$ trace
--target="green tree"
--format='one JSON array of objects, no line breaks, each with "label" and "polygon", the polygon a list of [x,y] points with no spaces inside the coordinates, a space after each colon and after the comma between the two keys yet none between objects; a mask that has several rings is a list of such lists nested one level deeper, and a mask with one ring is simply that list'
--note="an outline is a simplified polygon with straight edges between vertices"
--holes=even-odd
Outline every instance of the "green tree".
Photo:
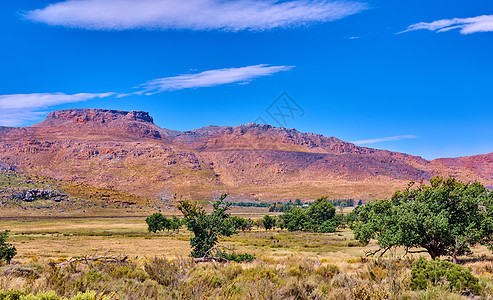
[{"label": "green tree", "polygon": [[165,216],[160,213],[155,213],[145,219],[148,226],[148,231],[156,233],[155,232],[167,229],[169,230],[169,226],[170,220],[168,220]]},{"label": "green tree", "polygon": [[307,229],[314,231],[321,231],[320,228],[324,222],[328,221],[333,219],[335,215],[336,209],[333,204],[328,201],[328,197],[322,196],[324,197],[317,198],[307,210],[306,213],[306,218],[307,222],[306,225]]},{"label": "green tree", "polygon": [[230,219],[229,219],[236,231],[237,230],[243,230],[241,231],[251,230],[252,226],[252,220],[236,216],[231,216]]},{"label": "green tree", "polygon": [[469,253],[471,245],[478,243],[491,245],[493,234],[493,194],[478,182],[470,183],[463,183],[453,178],[449,178],[445,180],[441,177],[436,177],[430,180],[430,185],[423,185],[413,188],[414,182],[410,183],[405,191],[396,191],[390,200],[379,200],[356,208],[353,213],[351,227],[354,231],[355,238],[367,244],[370,239],[376,239],[384,252],[392,247],[403,246],[408,250],[412,248],[425,248],[420,252],[428,252],[432,259],[445,255],[452,255],[453,263],[457,263],[457,256]]},{"label": "green tree", "polygon": [[189,240],[192,247],[191,257],[203,257],[207,251],[216,245],[218,240],[222,236],[229,236],[237,232],[229,219],[229,215],[227,211],[232,204],[224,201],[227,195],[223,193],[218,201],[213,202],[213,211],[208,215],[203,208],[195,202],[191,202],[187,200],[179,201],[178,209],[181,211],[184,217],[184,221],[190,231],[194,233],[194,236]]},{"label": "green tree", "polygon": [[290,231],[296,231],[303,230],[305,229],[306,219],[307,217],[305,213],[305,210],[299,207],[293,207],[288,211],[283,213],[282,216],[281,227],[286,228]]},{"label": "green tree", "polygon": [[268,230],[269,230],[275,227],[276,223],[276,218],[274,217],[268,216],[270,215],[265,215],[262,220],[262,223],[265,229]]},{"label": "green tree", "polygon": [[8,264],[17,253],[15,246],[7,242],[8,237],[10,230],[5,230],[4,232],[0,232],[0,260],[5,260]]},{"label": "green tree", "polygon": [[183,221],[177,216],[173,216],[171,220],[169,220],[169,229],[174,230],[172,231],[177,231],[179,234],[179,228],[183,225]]}]

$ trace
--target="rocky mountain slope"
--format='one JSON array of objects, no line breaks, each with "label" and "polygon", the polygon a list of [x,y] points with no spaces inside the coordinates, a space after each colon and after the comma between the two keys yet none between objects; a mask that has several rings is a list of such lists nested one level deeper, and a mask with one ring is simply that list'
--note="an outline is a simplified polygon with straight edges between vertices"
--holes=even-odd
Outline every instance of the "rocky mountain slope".
[{"label": "rocky mountain slope", "polygon": [[362,147],[334,138],[311,133],[302,133],[293,129],[277,128],[267,125],[250,124],[233,127],[210,126],[190,131],[182,132],[159,128],[147,112],[130,112],[96,109],[74,109],[51,112],[43,122],[24,128],[0,127],[0,167],[33,173],[64,180],[87,183],[94,186],[111,188],[147,197],[171,197],[174,193],[198,199],[207,199],[225,191],[239,198],[271,200],[300,198],[307,199],[319,196],[370,198],[389,196],[395,189],[404,187],[409,180],[427,180],[436,174],[453,175],[463,180],[478,180],[488,185],[493,185],[493,153],[471,157],[439,159],[431,161],[401,153]]}]

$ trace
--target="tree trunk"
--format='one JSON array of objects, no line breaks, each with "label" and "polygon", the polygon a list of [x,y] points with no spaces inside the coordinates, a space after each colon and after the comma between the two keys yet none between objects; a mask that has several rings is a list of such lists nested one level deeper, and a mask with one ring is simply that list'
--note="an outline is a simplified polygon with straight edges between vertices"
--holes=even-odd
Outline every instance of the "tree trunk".
[{"label": "tree trunk", "polygon": [[457,264],[457,256],[460,249],[455,249],[452,255],[452,259],[454,264]]}]

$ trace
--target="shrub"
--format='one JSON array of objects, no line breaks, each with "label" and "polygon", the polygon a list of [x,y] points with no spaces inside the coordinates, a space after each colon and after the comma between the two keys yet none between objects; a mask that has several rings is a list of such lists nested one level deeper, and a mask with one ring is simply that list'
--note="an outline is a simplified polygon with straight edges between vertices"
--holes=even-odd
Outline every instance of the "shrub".
[{"label": "shrub", "polygon": [[178,273],[180,272],[180,268],[176,263],[168,261],[168,259],[164,258],[155,257],[154,259],[144,265],[144,269],[151,279],[154,280],[160,284],[170,288],[174,288],[178,286]]},{"label": "shrub", "polygon": [[478,278],[472,275],[471,270],[455,264],[445,261],[434,260],[428,261],[422,257],[415,261],[411,273],[411,288],[415,290],[418,289],[426,289],[428,285],[437,286],[446,284],[453,290],[466,294],[474,294],[478,295],[480,293],[481,289]]},{"label": "shrub", "polygon": [[220,255],[222,257],[228,260],[228,261],[243,262],[250,262],[254,260],[255,258],[255,256],[247,253],[243,253],[237,254],[233,252],[234,253],[229,254],[225,252],[221,252]]},{"label": "shrub", "polygon": [[6,292],[0,290],[0,300],[18,300],[23,296],[26,294],[24,292],[17,290],[13,289]]}]

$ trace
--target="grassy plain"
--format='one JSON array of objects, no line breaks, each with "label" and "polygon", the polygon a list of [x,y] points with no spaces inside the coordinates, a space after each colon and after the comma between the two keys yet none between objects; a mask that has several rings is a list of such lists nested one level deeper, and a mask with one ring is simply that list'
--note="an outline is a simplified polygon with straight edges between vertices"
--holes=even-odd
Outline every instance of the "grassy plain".
[{"label": "grassy plain", "polygon": [[[424,290],[413,291],[410,285],[411,269],[415,256],[403,256],[404,252],[401,248],[382,258],[366,258],[365,252],[379,247],[373,242],[363,247],[355,240],[352,231],[346,228],[329,234],[274,230],[268,231],[258,228],[221,239],[219,244],[229,246],[236,252],[253,254],[257,259],[248,263],[216,263],[196,264],[187,256],[190,252],[189,239],[191,235],[183,226],[178,233],[169,232],[147,233],[146,217],[155,212],[161,212],[167,216],[179,214],[170,202],[148,200],[112,190],[68,183],[33,175],[5,172],[0,174],[0,230],[11,230],[9,241],[18,249],[13,264],[0,266],[0,299],[79,299],[273,299],[443,299],[449,300],[466,298],[493,299],[493,258],[485,247],[474,247],[472,257],[463,258],[462,265],[472,268],[473,275],[480,277],[481,295],[473,295],[462,290],[452,290],[447,285],[431,286]],[[30,202],[14,200],[9,195],[20,189],[41,189],[64,193],[70,198],[60,202],[43,199]],[[114,263],[70,264],[63,267],[55,264],[71,258],[102,254],[108,251],[129,257],[126,263]],[[233,207],[231,214],[254,219],[262,218],[269,210],[264,207]],[[348,208],[342,212],[347,213],[352,209]]]},{"label": "grassy plain", "polygon": [[[190,251],[189,241],[190,233],[183,227],[179,233],[165,232],[154,234],[148,233],[144,217],[135,217],[126,215],[121,217],[113,216],[62,218],[42,217],[0,218],[0,229],[11,229],[11,242],[17,247],[18,253],[15,259],[21,262],[25,263],[35,260],[47,261],[91,254],[98,250],[103,252],[111,249],[119,253],[123,253],[133,258],[151,258],[155,256],[180,257],[187,257]],[[327,234],[299,232],[295,234],[285,231],[272,230],[268,232],[260,228],[255,228],[251,231],[245,231],[231,237],[223,238],[221,243],[232,247],[238,251],[251,253],[257,256],[274,259],[289,256],[309,257],[330,260],[361,256],[363,251],[353,239],[352,233],[347,230],[335,233]],[[267,213],[267,209],[249,208],[234,208],[234,215],[258,218]]]},{"label": "grassy plain", "polygon": [[[220,244],[232,247],[236,252],[254,254],[257,259],[249,263],[195,264],[188,258],[190,233],[183,226],[179,233],[148,233],[145,218],[125,215],[120,217],[114,216],[65,217],[61,218],[39,217],[0,218],[0,230],[11,229],[10,240],[17,248],[19,254],[13,259],[21,264],[2,267],[0,275],[0,300],[3,292],[17,290],[25,294],[32,293],[40,295],[52,290],[52,299],[62,296],[69,298],[83,292],[85,299],[422,299],[460,299],[468,297],[460,291],[451,292],[447,287],[430,287],[426,290],[412,291],[408,288],[413,256],[402,257],[403,251],[399,250],[383,258],[365,258],[365,251],[377,248],[374,243],[363,247],[356,242],[349,228],[328,234],[276,230],[266,231],[258,227],[220,240]],[[481,298],[489,299],[493,293],[493,264],[491,256],[485,248],[474,248],[474,256],[463,261],[464,265],[472,268],[475,275],[480,277],[483,287]],[[124,254],[130,258],[127,264],[79,264],[62,268],[50,267],[50,262],[62,262],[74,256],[79,257],[92,255],[96,252],[102,254],[111,249],[116,254]],[[266,208],[235,208],[234,214],[259,218],[267,212]]]}]

